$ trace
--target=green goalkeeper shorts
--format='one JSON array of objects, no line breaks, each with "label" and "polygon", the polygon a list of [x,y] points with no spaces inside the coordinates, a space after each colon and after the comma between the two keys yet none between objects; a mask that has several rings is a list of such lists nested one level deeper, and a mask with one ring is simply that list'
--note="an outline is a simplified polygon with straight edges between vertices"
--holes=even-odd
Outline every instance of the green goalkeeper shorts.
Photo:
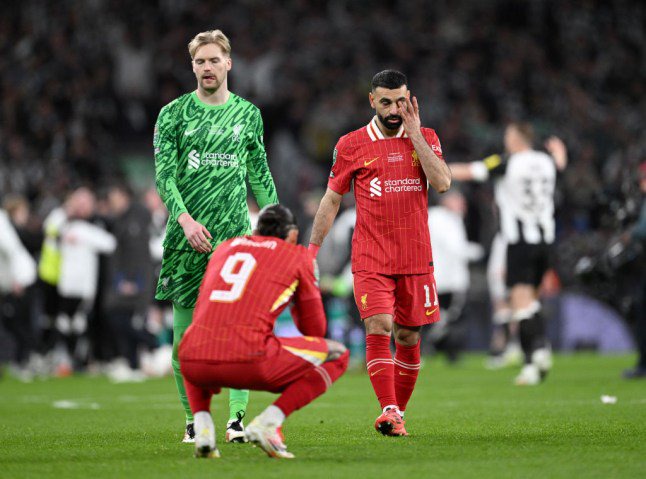
[{"label": "green goalkeeper shorts", "polygon": [[198,253],[194,251],[164,249],[161,271],[156,290],[155,298],[159,300],[168,300],[187,308],[193,308],[196,303],[200,285],[210,258],[211,254]]}]

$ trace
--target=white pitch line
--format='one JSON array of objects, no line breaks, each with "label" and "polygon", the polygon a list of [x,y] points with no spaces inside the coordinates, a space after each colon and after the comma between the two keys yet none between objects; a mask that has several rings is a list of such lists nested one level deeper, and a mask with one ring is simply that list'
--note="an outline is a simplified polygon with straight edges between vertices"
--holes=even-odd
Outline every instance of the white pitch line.
[{"label": "white pitch line", "polygon": [[100,408],[99,404],[94,402],[86,403],[69,400],[61,400],[52,402],[52,406],[57,409],[89,409],[96,410]]}]

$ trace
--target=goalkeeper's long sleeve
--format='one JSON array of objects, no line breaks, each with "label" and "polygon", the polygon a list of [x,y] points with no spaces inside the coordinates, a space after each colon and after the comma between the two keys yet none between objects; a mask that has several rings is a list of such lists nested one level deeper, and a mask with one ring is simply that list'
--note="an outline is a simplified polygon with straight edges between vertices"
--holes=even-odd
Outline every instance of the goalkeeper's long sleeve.
[{"label": "goalkeeper's long sleeve", "polygon": [[188,212],[177,185],[178,154],[177,143],[173,126],[175,122],[168,120],[174,113],[172,107],[166,106],[160,112],[155,128],[154,139],[153,139],[155,162],[155,177],[157,190],[162,200],[168,209],[170,217],[176,222],[181,213]]},{"label": "goalkeeper's long sleeve", "polygon": [[254,118],[252,138],[247,148],[249,153],[247,165],[249,183],[260,209],[269,204],[275,204],[279,202],[275,185],[270,171],[268,165],[266,152],[263,139],[264,131],[261,114],[258,109]]}]

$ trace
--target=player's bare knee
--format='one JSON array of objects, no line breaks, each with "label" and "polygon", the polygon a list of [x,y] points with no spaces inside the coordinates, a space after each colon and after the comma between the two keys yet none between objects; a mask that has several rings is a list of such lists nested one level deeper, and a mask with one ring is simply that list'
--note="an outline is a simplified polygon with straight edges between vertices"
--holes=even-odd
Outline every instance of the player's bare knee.
[{"label": "player's bare knee", "polygon": [[393,323],[392,316],[387,314],[378,314],[373,316],[372,316],[365,319],[364,322],[366,330],[366,334],[390,335],[392,331]]},{"label": "player's bare knee", "polygon": [[537,299],[536,289],[532,285],[526,284],[517,284],[512,287],[510,293],[510,304],[512,309],[516,310],[528,307],[532,303]]},{"label": "player's bare knee", "polygon": [[421,336],[421,327],[414,327],[412,328],[395,325],[395,341],[399,344],[405,346],[413,346],[417,344],[420,340]]},{"label": "player's bare knee", "polygon": [[337,341],[326,339],[326,341],[328,348],[328,354],[325,362],[335,360],[341,357],[347,350],[346,346],[344,344]]}]

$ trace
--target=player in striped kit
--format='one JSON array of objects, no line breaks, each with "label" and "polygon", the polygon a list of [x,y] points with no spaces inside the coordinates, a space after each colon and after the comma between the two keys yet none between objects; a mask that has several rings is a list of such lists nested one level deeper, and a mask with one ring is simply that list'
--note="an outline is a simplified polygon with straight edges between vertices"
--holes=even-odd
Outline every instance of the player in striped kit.
[{"label": "player in striped kit", "polygon": [[[248,439],[262,447],[271,458],[294,458],[285,447],[281,426],[286,417],[324,393],[346,370],[349,354],[343,344],[325,339],[326,321],[317,279],[316,263],[304,247],[297,245],[298,230],[293,214],[283,205],[270,205],[260,212],[256,235],[228,240],[216,248],[208,265],[197,303],[193,323],[186,332],[180,346],[179,355],[191,408],[195,416],[197,457],[219,457],[215,439],[215,430],[210,413],[211,396],[223,387],[244,388],[282,393],[278,399],[248,425],[245,432]],[[305,336],[279,339],[273,333],[274,321],[293,299],[292,315],[298,328]]]},{"label": "player in striped kit", "polygon": [[[443,159],[439,140],[434,130],[421,127],[417,99],[410,96],[405,75],[392,69],[374,75],[369,100],[376,114],[367,126],[343,136],[336,146],[327,190],[314,220],[309,249],[315,256],[338,212],[342,197],[354,185],[357,215],[356,226],[352,243],[352,265],[355,300],[366,329],[366,359],[371,382],[383,412],[376,420],[375,428],[385,435],[406,436],[403,418],[407,404],[415,386],[420,366],[420,326],[439,321],[439,308],[435,283],[427,211],[427,183],[440,193],[448,190],[451,181],[450,172]],[[394,359],[388,346],[394,332],[396,350]]]},{"label": "player in striped kit", "polygon": [[[156,299],[173,301],[173,369],[180,398],[186,414],[186,431],[183,442],[194,442],[193,418],[184,388],[176,349],[186,328],[190,325],[198,291],[212,248],[224,240],[250,233],[251,229],[247,201],[247,178],[257,202],[261,207],[278,202],[275,186],[268,167],[263,141],[263,127],[261,115],[257,107],[228,90],[227,75],[232,66],[230,41],[219,29],[198,34],[188,45],[198,89],[178,98],[162,108],[155,126],[154,146],[157,189],[169,212],[162,266],[156,292]],[[227,440],[242,441],[244,437],[242,421],[248,401],[248,391],[231,390],[230,395],[230,416],[227,432]]]},{"label": "player in striped kit", "polygon": [[550,250],[555,238],[554,195],[557,173],[567,166],[567,147],[558,137],[550,137],[544,145],[549,154],[533,149],[534,131],[529,123],[513,122],[506,127],[504,138],[506,155],[492,155],[482,160],[469,163],[453,163],[450,168],[456,180],[484,181],[490,178],[496,178],[495,199],[500,218],[500,235],[506,244],[506,285],[509,290],[509,301],[511,308],[510,320],[518,324],[521,347],[524,354],[525,364],[514,382],[520,386],[540,384],[544,380],[552,366],[551,350],[547,336],[546,322],[539,298],[539,287],[550,263]]}]

